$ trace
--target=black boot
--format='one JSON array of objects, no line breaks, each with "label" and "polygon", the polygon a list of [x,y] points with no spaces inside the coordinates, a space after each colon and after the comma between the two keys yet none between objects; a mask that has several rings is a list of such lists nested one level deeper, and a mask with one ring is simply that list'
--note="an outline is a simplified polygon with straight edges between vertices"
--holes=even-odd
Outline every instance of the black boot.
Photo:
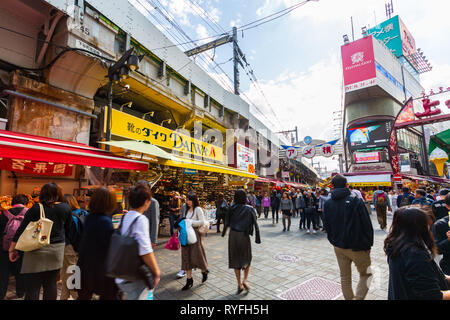
[{"label": "black boot", "polygon": [[193,285],[193,278],[187,278],[187,280],[186,285],[182,288],[182,292],[183,291],[190,289]]},{"label": "black boot", "polygon": [[204,283],[207,279],[209,271],[207,269],[206,272],[202,272],[202,283]]}]

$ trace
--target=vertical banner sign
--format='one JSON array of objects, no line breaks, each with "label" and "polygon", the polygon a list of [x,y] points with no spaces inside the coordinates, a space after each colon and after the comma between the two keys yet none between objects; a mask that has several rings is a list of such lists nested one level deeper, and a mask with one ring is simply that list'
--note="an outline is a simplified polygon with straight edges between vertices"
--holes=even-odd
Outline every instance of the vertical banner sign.
[{"label": "vertical banner sign", "polygon": [[412,105],[412,98],[410,98],[403,106],[397,115],[391,130],[388,149],[388,153],[390,161],[391,166],[395,175],[400,173],[400,164],[397,147],[397,138],[395,126],[398,122],[400,114],[401,115],[405,108],[410,108]]},{"label": "vertical banner sign", "polygon": [[341,53],[342,57],[345,92],[349,92],[371,86],[376,85],[376,68],[374,56],[373,41],[372,35],[366,37],[341,47]]}]

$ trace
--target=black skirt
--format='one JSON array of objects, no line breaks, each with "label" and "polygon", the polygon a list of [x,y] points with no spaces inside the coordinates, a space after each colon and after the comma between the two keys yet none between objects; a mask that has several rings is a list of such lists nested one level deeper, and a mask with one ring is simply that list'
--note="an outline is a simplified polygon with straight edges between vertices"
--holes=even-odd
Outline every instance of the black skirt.
[{"label": "black skirt", "polygon": [[229,269],[245,269],[251,264],[252,256],[250,236],[246,233],[231,230],[229,236],[228,244],[229,244],[228,250],[229,256]]}]

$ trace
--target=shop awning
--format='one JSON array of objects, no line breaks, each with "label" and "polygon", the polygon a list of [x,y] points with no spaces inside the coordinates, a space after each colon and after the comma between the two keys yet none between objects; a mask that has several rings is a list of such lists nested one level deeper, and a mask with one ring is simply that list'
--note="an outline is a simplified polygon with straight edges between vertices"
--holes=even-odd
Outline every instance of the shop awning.
[{"label": "shop awning", "polygon": [[169,160],[175,160],[173,156],[159,147],[144,141],[127,140],[125,141],[108,141],[110,142],[102,141],[97,142],[103,144],[113,146],[115,147],[133,151],[143,154],[154,156],[164,159]]},{"label": "shop awning", "polygon": [[148,163],[115,156],[106,151],[79,143],[42,137],[4,130],[0,130],[0,157],[4,158],[48,162],[99,167],[120,169],[142,171],[148,171]]},{"label": "shop awning", "polygon": [[412,180],[426,181],[429,182],[439,184],[450,184],[450,180],[448,179],[441,178],[437,177],[427,176],[416,175],[408,174],[402,174],[402,177],[405,178]]},{"label": "shop awning", "polygon": [[450,129],[444,131],[430,137],[429,148],[429,154],[431,154],[432,153],[434,149],[439,148],[443,150],[449,155],[450,155]]},{"label": "shop awning", "polygon": [[257,175],[230,167],[222,165],[213,164],[194,160],[186,159],[174,156],[173,157],[177,160],[167,160],[162,162],[161,164],[171,166],[199,170],[215,172],[244,177],[253,179],[257,179],[258,177]]},{"label": "shop awning", "polygon": [[377,175],[364,175],[346,176],[347,182],[350,185],[358,187],[367,187],[388,186],[392,186],[391,175],[389,174],[379,174]]}]

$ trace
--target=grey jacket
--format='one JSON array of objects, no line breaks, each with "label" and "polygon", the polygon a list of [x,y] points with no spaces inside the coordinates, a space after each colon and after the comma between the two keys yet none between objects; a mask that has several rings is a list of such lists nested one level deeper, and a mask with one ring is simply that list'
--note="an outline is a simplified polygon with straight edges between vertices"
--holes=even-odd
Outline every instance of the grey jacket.
[{"label": "grey jacket", "polygon": [[160,213],[160,209],[159,202],[154,198],[152,198],[151,203],[148,209],[144,213],[145,216],[149,219],[150,233],[150,238],[151,242],[156,244],[157,242],[159,226]]},{"label": "grey jacket", "polygon": [[282,210],[294,210],[294,209],[293,205],[292,200],[288,199],[287,200],[285,199],[281,199],[280,208]]}]

